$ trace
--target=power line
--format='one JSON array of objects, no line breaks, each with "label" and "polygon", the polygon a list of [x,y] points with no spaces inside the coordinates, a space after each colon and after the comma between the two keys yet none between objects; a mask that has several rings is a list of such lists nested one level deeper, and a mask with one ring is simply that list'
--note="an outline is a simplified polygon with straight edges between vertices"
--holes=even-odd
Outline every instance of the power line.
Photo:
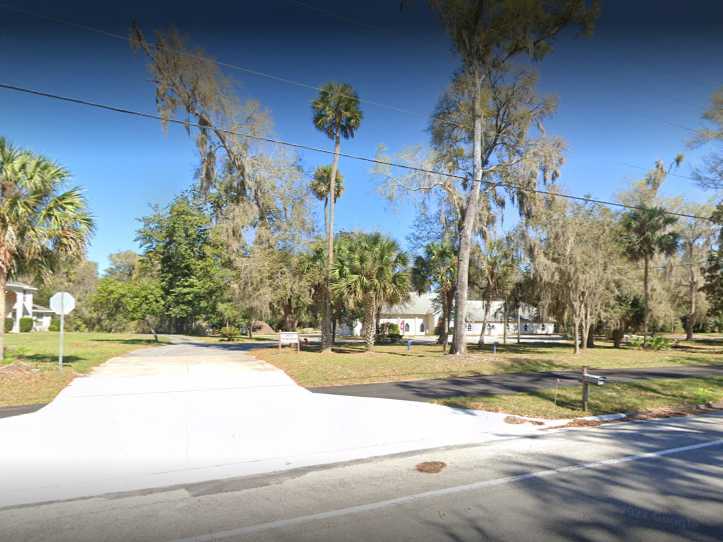
[{"label": "power line", "polygon": [[[688,176],[678,174],[669,172],[665,175],[676,177],[693,181],[698,183],[698,179]],[[650,172],[651,168],[645,168],[645,167],[632,164],[624,162],[620,162],[620,165],[623,165],[627,167],[634,168]]]},{"label": "power line", "polygon": [[[36,96],[43,97],[109,111],[180,125],[186,127],[192,126],[201,129],[208,129],[210,126],[203,126],[197,123],[175,119],[163,119],[160,115],[142,112],[81,99],[54,94],[8,84],[0,83],[0,88]],[[488,181],[480,181],[489,186],[510,188],[521,191],[565,198],[584,202],[635,210],[644,210],[643,207],[630,205],[587,197],[559,193],[538,189],[526,188],[512,183]],[[363,156],[340,152],[339,156],[350,159],[414,171],[422,173],[461,180],[468,180],[466,177],[408,165],[380,160]],[[278,139],[260,136],[219,128],[219,132],[246,138],[284,146],[316,152],[328,155],[335,155],[334,151],[308,145],[284,141]],[[704,220],[713,220],[710,218],[664,210],[668,214],[680,217]]]},{"label": "power line", "polygon": [[[30,17],[76,28],[126,42],[128,42],[128,36],[111,32],[95,27],[30,11],[1,3],[0,8]],[[238,65],[218,60],[214,60],[219,66],[290,85],[309,90],[320,91],[320,86],[310,84]],[[356,97],[362,103],[426,119],[427,115],[406,109],[376,101]],[[205,58],[198,54],[178,49],[170,49],[176,53],[199,59]],[[464,127],[451,121],[444,120],[443,122],[460,127]]]},{"label": "power line", "polygon": [[[30,17],[76,28],[126,42],[128,41],[128,37],[124,35],[107,31],[96,27],[38,13],[6,4],[0,2],[0,8]],[[263,78],[309,90],[320,91],[321,87],[311,84],[219,60],[213,59],[215,63],[226,68]],[[426,119],[427,115],[400,107],[362,98],[355,97],[362,103],[408,115]],[[350,19],[325,9],[314,6],[299,0],[289,0],[289,1],[325,14],[346,20],[356,22]],[[179,54],[199,59],[205,59],[201,55],[178,49],[169,49]],[[468,127],[446,119],[438,119],[440,122],[463,129]],[[655,118],[667,124],[695,132],[695,129],[675,124]],[[648,169],[641,166],[630,166],[642,169]]]}]

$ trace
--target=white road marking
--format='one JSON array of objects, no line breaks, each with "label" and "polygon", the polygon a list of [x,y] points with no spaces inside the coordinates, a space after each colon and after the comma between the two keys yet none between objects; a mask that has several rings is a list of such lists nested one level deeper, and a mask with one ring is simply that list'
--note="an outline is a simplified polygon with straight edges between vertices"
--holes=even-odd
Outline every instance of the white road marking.
[{"label": "white road marking", "polygon": [[723,439],[652,452],[568,466],[478,482],[419,493],[367,504],[338,509],[325,512],[274,521],[192,537],[174,540],[174,542],[208,542],[226,538],[247,535],[269,530],[288,527],[319,520],[326,520],[342,516],[367,512],[410,503],[429,498],[449,495],[533,479],[546,478],[556,475],[605,466],[616,465],[646,459],[663,457],[670,455],[719,445],[723,444]]}]

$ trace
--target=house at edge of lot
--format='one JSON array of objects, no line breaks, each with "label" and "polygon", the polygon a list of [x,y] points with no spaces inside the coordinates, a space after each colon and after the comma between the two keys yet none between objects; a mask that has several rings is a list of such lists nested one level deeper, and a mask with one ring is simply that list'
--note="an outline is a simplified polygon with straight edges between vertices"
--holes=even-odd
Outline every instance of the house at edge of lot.
[{"label": "house at edge of lot", "polygon": [[15,333],[20,332],[20,319],[29,317],[34,319],[33,331],[48,331],[52,318],[53,312],[48,308],[37,305],[33,303],[33,297],[35,292],[37,292],[37,288],[21,282],[13,281],[8,281],[6,285],[5,300],[5,305],[7,310],[6,319],[11,319],[12,323],[11,332]]},{"label": "house at edge of lot", "polygon": [[[408,301],[394,306],[384,306],[380,313],[379,323],[393,323],[398,325],[401,333],[406,336],[415,336],[434,335],[436,327],[441,321],[441,308],[435,303],[436,295],[432,293],[417,294],[412,292]],[[554,333],[555,325],[553,321],[539,322],[537,308],[524,304],[520,308],[520,320],[521,334],[530,335],[545,335]],[[466,311],[466,336],[480,336],[484,319],[484,301],[468,300]],[[500,300],[493,300],[490,307],[485,336],[500,337],[504,334],[504,302]],[[337,328],[340,335],[360,336],[362,324],[357,321],[351,326],[340,323]],[[517,334],[517,312],[513,309],[508,313],[507,334],[512,335]],[[454,325],[451,321],[450,328]]]}]

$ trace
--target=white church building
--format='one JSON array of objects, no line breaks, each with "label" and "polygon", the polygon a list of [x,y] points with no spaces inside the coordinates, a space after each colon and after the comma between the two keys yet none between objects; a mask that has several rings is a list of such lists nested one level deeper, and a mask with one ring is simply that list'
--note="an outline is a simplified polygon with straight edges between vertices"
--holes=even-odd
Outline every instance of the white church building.
[{"label": "white church building", "polygon": [[[380,313],[379,323],[393,323],[398,325],[403,336],[415,336],[436,335],[435,330],[442,317],[441,308],[436,301],[436,294],[432,293],[417,294],[411,293],[408,301],[397,305],[383,307]],[[537,308],[523,304],[520,311],[520,333],[526,335],[547,335],[555,333],[555,323],[550,321],[540,323],[537,318]],[[480,337],[484,320],[485,302],[477,300],[468,300],[466,310],[466,336]],[[504,333],[504,300],[493,300],[490,307],[485,336],[493,337],[502,337]],[[362,324],[356,320],[353,326],[339,324],[338,329],[341,335],[360,336]],[[507,332],[509,336],[517,334],[517,315],[515,310],[510,310],[508,315]],[[450,330],[454,324],[450,322]]]}]

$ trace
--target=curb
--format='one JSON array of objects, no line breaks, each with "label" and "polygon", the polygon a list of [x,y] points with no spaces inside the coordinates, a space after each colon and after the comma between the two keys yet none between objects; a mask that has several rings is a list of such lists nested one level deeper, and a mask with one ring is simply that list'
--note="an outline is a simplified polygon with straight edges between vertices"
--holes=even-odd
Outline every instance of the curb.
[{"label": "curb", "polygon": [[603,415],[574,418],[570,419],[573,421],[575,420],[596,421],[605,422],[618,420],[628,418],[630,414],[624,413],[612,413]]}]

